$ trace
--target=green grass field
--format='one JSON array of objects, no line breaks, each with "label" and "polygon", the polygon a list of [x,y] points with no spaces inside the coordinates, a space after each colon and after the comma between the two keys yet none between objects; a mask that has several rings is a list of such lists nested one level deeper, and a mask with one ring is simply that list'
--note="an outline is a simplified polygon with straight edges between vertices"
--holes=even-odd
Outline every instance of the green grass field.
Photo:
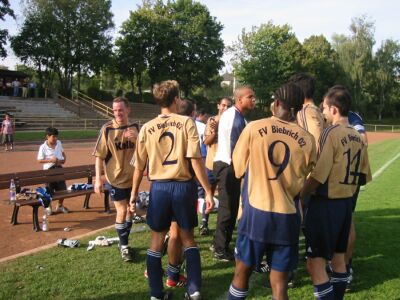
[{"label": "green grass field", "polygon": [[[122,263],[116,246],[102,248],[98,247],[88,253],[86,249],[87,243],[93,237],[81,240],[82,247],[75,249],[55,248],[9,262],[0,265],[0,299],[148,299],[148,291],[147,282],[143,275],[145,267],[146,250],[149,242],[149,233],[132,233],[129,243],[137,250],[137,256],[134,264]],[[400,173],[400,159],[398,159],[360,193],[355,217],[357,229],[357,244],[353,262],[355,274],[354,290],[346,295],[345,299],[399,299],[400,287],[400,263],[399,259],[400,247],[400,205],[399,201],[400,187],[398,180]],[[232,264],[214,261],[208,248],[212,237],[198,237],[197,241],[201,249],[203,272],[203,299],[226,299],[226,292],[229,286],[234,269]],[[384,164],[400,152],[400,139],[369,146],[369,152],[371,165],[373,174]],[[314,299],[311,281],[305,271],[304,262],[300,262],[297,274],[296,287],[288,292],[291,299]],[[267,275],[253,274],[251,281],[251,292],[248,299],[271,299],[271,290],[266,286]],[[184,290],[180,289],[174,292],[174,299],[182,299]],[[114,229],[100,234],[110,237],[115,236]],[[215,227],[215,215],[213,215],[211,228]],[[163,265],[167,265],[164,257]]]},{"label": "green grass field", "polygon": [[[60,140],[71,139],[76,139],[95,138],[98,136],[99,132],[98,130],[60,130],[59,132],[59,136]],[[14,140],[17,141],[40,141],[45,139],[45,135],[44,130],[42,131],[17,131],[14,136]]]}]

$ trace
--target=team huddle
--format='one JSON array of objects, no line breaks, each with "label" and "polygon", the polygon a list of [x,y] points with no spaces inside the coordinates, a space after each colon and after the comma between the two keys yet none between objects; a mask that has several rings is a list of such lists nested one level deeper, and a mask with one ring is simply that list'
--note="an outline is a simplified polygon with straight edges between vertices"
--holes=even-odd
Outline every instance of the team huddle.
[{"label": "team huddle", "polygon": [[[96,166],[95,192],[100,193],[104,187],[101,177],[104,170],[108,188],[117,212],[115,227],[120,240],[119,247],[123,260],[132,261],[134,253],[127,243],[136,209],[139,187],[145,172],[151,183],[150,196],[146,219],[151,231],[151,241],[147,254],[145,275],[148,279],[151,299],[172,299],[172,292],[164,289],[162,259],[166,237],[169,237],[166,287],[186,286],[185,299],[201,299],[201,261],[199,249],[195,241],[194,228],[198,226],[197,208],[198,200],[198,186],[202,187],[204,198],[200,234],[208,234],[208,215],[214,208],[214,191],[218,190],[218,207],[216,228],[211,248],[215,259],[228,262],[235,260],[236,264],[232,282],[228,290],[228,299],[246,299],[249,287],[249,278],[253,272],[268,268],[273,299],[288,299],[288,283],[299,262],[299,237],[302,229],[305,237],[307,268],[312,280],[316,299],[342,299],[352,276],[351,259],[355,233],[352,217],[360,186],[371,180],[365,132],[358,115],[350,112],[351,100],[349,92],[342,86],[333,86],[324,96],[321,109],[313,103],[314,79],[306,74],[296,74],[273,94],[272,117],[247,123],[244,116],[255,107],[255,94],[250,86],[241,86],[234,91],[234,105],[229,98],[223,98],[218,105],[218,114],[208,119],[206,126],[201,127],[191,118],[190,101],[181,99],[178,82],[170,80],[154,85],[153,96],[161,111],[159,116],[140,127],[128,121],[130,106],[126,99],[119,97],[113,100],[114,120],[103,126],[95,148]],[[237,234],[234,252],[230,246],[237,219]],[[186,278],[180,273],[183,256],[186,261]],[[201,145],[207,148],[206,154],[200,149]],[[332,269],[329,276],[326,270],[328,265]]]}]

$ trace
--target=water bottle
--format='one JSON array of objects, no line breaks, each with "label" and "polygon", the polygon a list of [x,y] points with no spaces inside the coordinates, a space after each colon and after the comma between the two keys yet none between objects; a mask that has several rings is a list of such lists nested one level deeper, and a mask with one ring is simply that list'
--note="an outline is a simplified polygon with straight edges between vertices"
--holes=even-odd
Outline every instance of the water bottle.
[{"label": "water bottle", "polygon": [[15,179],[11,179],[9,191],[9,198],[10,204],[14,204],[16,201],[16,186],[14,180]]},{"label": "water bottle", "polygon": [[48,220],[46,212],[43,216],[42,229],[42,231],[49,231],[49,225]]}]

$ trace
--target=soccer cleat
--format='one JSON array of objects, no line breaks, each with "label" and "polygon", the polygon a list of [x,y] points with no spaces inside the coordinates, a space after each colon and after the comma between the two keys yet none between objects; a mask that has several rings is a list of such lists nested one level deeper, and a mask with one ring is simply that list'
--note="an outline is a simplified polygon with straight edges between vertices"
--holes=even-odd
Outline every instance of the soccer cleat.
[{"label": "soccer cleat", "polygon": [[166,286],[170,288],[179,287],[183,287],[187,285],[187,281],[186,277],[180,274],[179,273],[179,277],[178,281],[176,281],[168,277],[166,281]]},{"label": "soccer cleat", "polygon": [[70,212],[69,211],[65,206],[59,206],[61,205],[57,206],[55,211],[58,212],[66,214]]},{"label": "soccer cleat", "polygon": [[118,243],[118,246],[121,256],[123,260],[123,261],[128,262],[132,262],[133,260],[133,250],[126,246],[127,247],[121,247]]},{"label": "soccer cleat", "polygon": [[184,298],[186,300],[202,300],[201,295],[199,291],[194,292],[193,294],[189,294],[188,292],[185,293]]},{"label": "soccer cleat", "polygon": [[215,252],[215,248],[214,244],[211,244],[209,248],[209,249],[213,254]]},{"label": "soccer cleat", "polygon": [[201,236],[205,236],[209,235],[209,233],[210,231],[208,227],[204,225],[201,225],[199,229],[199,232]]},{"label": "soccer cleat", "polygon": [[168,291],[164,292],[164,293],[163,297],[159,298],[151,296],[150,300],[167,300],[172,299],[172,293],[171,291]]},{"label": "soccer cleat", "polygon": [[349,273],[348,280],[347,278],[346,288],[345,292],[351,292],[352,288],[353,274],[353,270],[354,269],[350,268]]},{"label": "soccer cleat", "polygon": [[214,259],[215,259],[222,262],[227,262],[234,261],[234,256],[230,253],[228,251],[224,250],[225,251],[215,251],[214,254]]},{"label": "soccer cleat", "polygon": [[135,214],[132,219],[132,222],[135,224],[144,223],[147,221],[144,218],[136,214]]}]

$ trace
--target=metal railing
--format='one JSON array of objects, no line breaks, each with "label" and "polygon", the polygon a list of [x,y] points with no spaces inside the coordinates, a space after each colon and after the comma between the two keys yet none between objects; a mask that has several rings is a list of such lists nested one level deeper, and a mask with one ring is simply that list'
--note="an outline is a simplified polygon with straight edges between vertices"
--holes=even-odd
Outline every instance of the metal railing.
[{"label": "metal railing", "polygon": [[369,124],[364,124],[366,131],[379,132],[400,132],[400,125],[387,125]]},{"label": "metal railing", "polygon": [[109,118],[113,118],[113,113],[112,108],[86,95],[79,91],[75,90],[73,90],[73,99],[77,100],[81,103],[89,107],[93,110]]}]

